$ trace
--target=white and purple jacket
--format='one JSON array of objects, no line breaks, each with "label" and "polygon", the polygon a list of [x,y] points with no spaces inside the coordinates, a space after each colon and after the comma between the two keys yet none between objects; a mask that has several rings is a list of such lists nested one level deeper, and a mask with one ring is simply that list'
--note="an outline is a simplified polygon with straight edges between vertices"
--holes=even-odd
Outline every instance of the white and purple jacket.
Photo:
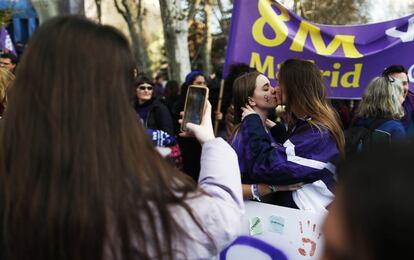
[{"label": "white and purple jacket", "polygon": [[282,144],[275,143],[272,137],[267,132],[264,127],[260,118],[256,113],[248,116],[243,120],[239,131],[231,141],[231,145],[238,155],[240,169],[243,183],[263,183],[271,185],[287,185],[302,182],[306,183],[301,189],[288,193],[289,197],[286,200],[286,204],[280,206],[290,206],[289,201],[293,201],[299,209],[320,212],[326,211],[326,207],[331,203],[334,197],[335,177],[335,165],[339,160],[339,152],[337,148],[336,143],[331,134],[324,126],[320,125],[319,129],[305,120],[298,120],[294,128],[290,132],[286,141]]}]

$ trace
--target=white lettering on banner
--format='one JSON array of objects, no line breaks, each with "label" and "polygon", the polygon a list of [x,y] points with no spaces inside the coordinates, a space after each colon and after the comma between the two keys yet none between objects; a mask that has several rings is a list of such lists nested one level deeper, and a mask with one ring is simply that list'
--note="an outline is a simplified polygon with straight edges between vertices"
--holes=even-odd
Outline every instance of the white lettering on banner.
[{"label": "white lettering on banner", "polygon": [[396,38],[400,38],[402,42],[409,42],[414,40],[414,16],[408,20],[408,28],[406,32],[402,32],[396,29],[396,27],[391,28],[386,30],[385,34],[392,37]]},{"label": "white lettering on banner", "polygon": [[409,82],[414,82],[413,72],[414,68],[414,64],[410,66],[408,70],[408,74]]},{"label": "white lettering on banner", "polygon": [[[223,250],[220,256],[220,260],[252,259],[259,260],[266,259],[280,251],[289,259],[319,259],[323,243],[323,238],[321,235],[321,227],[325,215],[320,213],[314,213],[257,202],[245,201],[246,213],[242,220],[242,225],[241,236],[237,238],[229,247]],[[249,220],[257,219],[261,219],[261,232],[253,232],[254,235],[250,236],[253,226],[249,224]],[[281,257],[280,259],[286,259]]]}]

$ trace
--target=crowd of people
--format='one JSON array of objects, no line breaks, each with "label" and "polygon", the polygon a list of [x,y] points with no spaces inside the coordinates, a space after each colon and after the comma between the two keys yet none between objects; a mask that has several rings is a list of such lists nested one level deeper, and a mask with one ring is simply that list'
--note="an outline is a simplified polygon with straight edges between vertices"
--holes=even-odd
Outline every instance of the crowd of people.
[{"label": "crowd of people", "polygon": [[[199,70],[190,71],[181,87],[176,79],[166,80],[166,75],[142,75],[136,66],[126,37],[113,27],[100,25],[81,17],[69,16],[54,18],[44,23],[34,34],[20,61],[11,52],[0,55],[0,140],[1,144],[0,171],[0,259],[206,259],[216,255],[238,235],[244,210],[244,200],[253,200],[306,211],[328,213],[324,228],[326,242],[322,259],[389,259],[396,249],[411,256],[410,235],[396,235],[412,231],[410,220],[413,214],[409,198],[411,137],[414,132],[414,94],[410,92],[407,72],[402,65],[391,65],[370,82],[354,111],[346,111],[353,118],[346,123],[327,98],[324,80],[317,65],[309,61],[289,58],[278,69],[277,86],[272,86],[266,76],[244,64],[232,64],[224,81],[224,95],[219,97],[217,74],[214,79]],[[187,131],[182,133],[180,125],[187,91],[190,85],[208,86],[211,91],[200,125],[186,123]],[[347,153],[349,129],[357,127],[369,129],[370,146],[361,141],[351,157]],[[213,121],[219,122],[218,133],[213,132]]]}]

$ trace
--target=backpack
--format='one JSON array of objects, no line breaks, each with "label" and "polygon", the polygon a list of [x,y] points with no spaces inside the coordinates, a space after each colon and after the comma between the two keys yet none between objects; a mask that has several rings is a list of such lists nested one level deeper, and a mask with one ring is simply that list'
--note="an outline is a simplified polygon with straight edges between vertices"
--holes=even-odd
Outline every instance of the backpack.
[{"label": "backpack", "polygon": [[[347,157],[354,154],[361,153],[362,151],[369,150],[373,144],[378,142],[380,140],[385,138],[381,137],[374,136],[375,129],[379,126],[390,119],[374,119],[371,123],[365,126],[352,126],[344,131],[345,139],[345,153]],[[378,135],[382,135],[382,133],[378,133]]]}]

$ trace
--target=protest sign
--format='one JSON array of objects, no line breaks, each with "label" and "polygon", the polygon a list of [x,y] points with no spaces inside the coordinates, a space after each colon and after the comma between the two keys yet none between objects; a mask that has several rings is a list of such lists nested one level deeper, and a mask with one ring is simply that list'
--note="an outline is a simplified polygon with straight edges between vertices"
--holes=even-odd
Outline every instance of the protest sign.
[{"label": "protest sign", "polygon": [[373,24],[346,26],[331,26],[312,23],[301,18],[276,1],[268,0],[235,0],[233,10],[225,67],[225,73],[231,63],[245,63],[255,68],[269,78],[272,84],[276,84],[276,78],[278,67],[283,61],[289,58],[300,58],[314,61],[320,68],[326,83],[328,96],[332,98],[349,99],[360,99],[364,89],[372,78],[381,74],[385,67],[394,64],[402,64],[408,69],[410,82],[414,82],[414,56],[411,52],[414,48],[414,14],[395,20]]},{"label": "protest sign", "polygon": [[325,215],[320,213],[315,213],[267,204],[249,201],[246,202],[246,213],[242,221],[242,225],[241,236],[236,239],[229,247],[222,251],[220,258],[221,260],[252,259],[258,260],[273,259],[319,259],[323,244],[323,238],[321,234],[321,226]]}]

